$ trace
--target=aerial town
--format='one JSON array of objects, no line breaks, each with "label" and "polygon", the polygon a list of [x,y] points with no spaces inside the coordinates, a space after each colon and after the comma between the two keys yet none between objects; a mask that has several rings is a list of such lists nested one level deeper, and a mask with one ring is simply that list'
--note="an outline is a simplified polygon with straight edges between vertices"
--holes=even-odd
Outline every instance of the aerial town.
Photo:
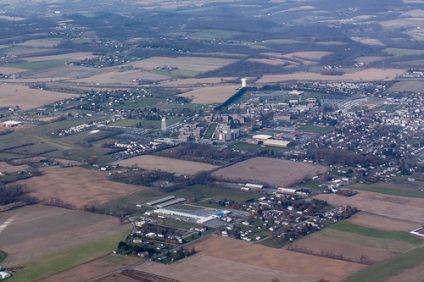
[{"label": "aerial town", "polygon": [[424,13],[419,0],[392,0],[381,6],[377,0],[352,4],[332,0],[300,1],[215,1],[171,2],[156,0],[144,3],[94,0],[91,8],[78,1],[6,1],[0,8],[0,160],[0,281],[165,281],[295,281],[304,282],[345,281],[421,281],[424,267],[424,53],[422,26]]}]

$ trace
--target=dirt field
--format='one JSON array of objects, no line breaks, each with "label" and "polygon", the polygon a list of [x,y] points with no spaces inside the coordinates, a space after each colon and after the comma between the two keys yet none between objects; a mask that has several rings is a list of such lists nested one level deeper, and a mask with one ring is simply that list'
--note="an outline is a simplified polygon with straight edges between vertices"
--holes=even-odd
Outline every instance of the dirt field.
[{"label": "dirt field", "polygon": [[289,282],[294,281],[298,282],[315,281],[312,278],[267,268],[254,266],[249,264],[202,254],[198,254],[169,265],[152,262],[144,263],[135,269],[159,275],[165,275],[170,278],[186,282],[196,281],[211,282],[221,281],[223,282],[244,281],[248,282],[265,281],[272,281],[273,278],[278,278],[280,282]]},{"label": "dirt field", "polygon": [[120,274],[113,274],[95,281],[104,282],[139,282],[139,280],[133,279],[127,276]]},{"label": "dirt field", "polygon": [[31,190],[31,195],[40,199],[49,198],[58,198],[77,207],[81,207],[87,204],[92,205],[96,205],[101,204],[113,199],[145,189],[144,187],[113,182],[108,180],[106,174],[102,172],[75,167],[65,168],[53,167],[44,171],[44,175],[16,182],[20,184],[26,184]]},{"label": "dirt field", "polygon": [[129,166],[136,165],[141,168],[151,170],[159,170],[181,174],[187,174],[192,175],[202,171],[207,171],[212,170],[219,167],[213,165],[204,163],[187,161],[158,156],[150,155],[142,155],[144,156],[133,157],[135,158],[125,159],[116,163],[122,166]]},{"label": "dirt field", "polygon": [[371,38],[352,37],[351,39],[358,42],[365,44],[377,46],[384,46],[384,45],[380,40]]},{"label": "dirt field", "polygon": [[422,282],[424,278],[424,263],[421,264],[413,268],[407,270],[398,275],[391,278],[385,281],[386,282],[405,282],[418,281]]},{"label": "dirt field", "polygon": [[141,259],[134,257],[123,256],[114,254],[109,254],[109,255],[75,267],[51,276],[45,279],[40,280],[38,281],[42,282],[71,281],[75,279],[75,274],[78,273],[78,281],[86,281],[92,279],[101,275],[129,265],[136,262]]},{"label": "dirt field", "polygon": [[237,87],[239,87],[235,85],[233,86],[227,86],[205,87],[201,88],[190,91],[183,94],[177,95],[184,97],[192,99],[192,103],[199,104],[207,104],[222,103],[224,102],[237,92]]},{"label": "dirt field", "polygon": [[360,191],[358,194],[352,197],[345,197],[332,194],[322,194],[315,197],[315,198],[328,201],[330,204],[339,205],[349,205],[357,207],[362,211],[392,218],[403,220],[414,223],[417,223],[417,227],[422,224],[424,211],[424,199],[410,198],[396,196],[392,196],[364,191]]},{"label": "dirt field", "polygon": [[365,212],[359,212],[348,219],[351,223],[368,227],[373,228],[391,231],[403,231],[408,232],[418,227],[416,223],[403,220],[399,220],[387,217],[388,216],[383,216]]},{"label": "dirt field", "polygon": [[254,244],[218,236],[213,236],[194,244],[195,249],[201,254],[237,262],[256,267],[281,271],[306,277],[308,279],[326,279],[332,281],[339,281],[365,267],[359,264],[325,258],[298,253],[280,249],[276,249]]},{"label": "dirt field", "polygon": [[159,68],[165,66],[171,67],[175,67],[179,69],[196,71],[200,71],[204,72],[216,69],[234,62],[236,60],[218,58],[198,57],[179,57],[175,58],[167,57],[153,57],[144,60],[128,63],[137,68],[141,68],[147,70],[154,70],[159,67]]},{"label": "dirt field", "polygon": [[25,69],[21,69],[6,67],[1,66],[0,69],[0,73],[5,74],[15,74],[26,71]]},{"label": "dirt field", "polygon": [[38,89],[32,89],[27,86],[23,85],[0,84],[0,107],[4,107],[13,106],[17,105],[23,110],[34,108],[48,104],[61,100],[73,97],[78,97],[81,95],[75,95],[62,93],[58,92],[46,91]]},{"label": "dirt field", "polygon": [[301,180],[306,176],[312,177],[323,173],[328,170],[326,167],[322,166],[313,165],[305,163],[289,161],[285,160],[259,157],[247,160],[219,170],[213,173],[213,176],[226,179],[234,180],[243,179],[243,181],[252,182],[262,182],[281,187],[286,187],[292,185]]},{"label": "dirt field", "polygon": [[386,259],[400,253],[388,250],[366,247],[346,242],[324,238],[321,238],[313,236],[308,236],[296,241],[293,245],[297,248],[302,248],[312,252],[316,254],[327,253],[331,253],[335,255],[343,255],[344,258],[359,262],[361,256],[367,256],[371,261],[376,262]]},{"label": "dirt field", "polygon": [[27,165],[22,165],[14,166],[4,162],[0,162],[0,172],[12,172],[23,171],[29,168],[29,166]]},{"label": "dirt field", "polygon": [[211,78],[198,78],[200,79],[195,78],[191,78],[175,80],[168,82],[161,83],[161,85],[166,86],[182,86],[193,85],[204,86],[204,84],[212,84],[233,83],[234,79],[235,80],[241,85],[241,81],[234,77],[221,77],[223,78],[217,77],[213,77]]},{"label": "dirt field", "polygon": [[365,69],[367,70],[362,70],[355,73],[347,73],[343,75],[339,76],[326,75],[322,75],[318,73],[306,72],[302,72],[290,74],[274,75],[265,75],[256,83],[268,83],[277,82],[298,80],[305,81],[370,81],[387,80],[391,80],[398,76],[406,71],[402,69]]},{"label": "dirt field", "polygon": [[26,261],[34,257],[67,248],[67,247],[89,242],[97,239],[101,236],[106,236],[118,233],[129,229],[129,225],[121,225],[117,218],[102,215],[53,207],[35,205],[24,207],[1,213],[0,218],[1,223],[11,220],[10,224],[0,232],[1,249],[9,254],[8,258],[1,264],[4,266],[16,265],[23,261]]}]

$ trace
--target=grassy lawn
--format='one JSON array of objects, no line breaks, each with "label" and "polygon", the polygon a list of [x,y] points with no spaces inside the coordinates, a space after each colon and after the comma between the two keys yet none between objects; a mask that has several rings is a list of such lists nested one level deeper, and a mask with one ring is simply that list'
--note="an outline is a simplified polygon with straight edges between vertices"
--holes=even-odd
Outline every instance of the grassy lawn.
[{"label": "grassy lawn", "polygon": [[64,66],[67,61],[68,63],[68,60],[48,60],[44,61],[30,62],[26,62],[11,64],[7,65],[8,67],[24,69],[35,70],[41,70],[59,67]]},{"label": "grassy lawn", "polygon": [[358,272],[352,276],[344,280],[344,282],[359,282],[366,281],[381,282],[385,281],[391,277],[395,276],[399,274],[408,269],[415,267],[423,262],[424,254],[424,246],[419,248],[413,249],[405,253],[388,259],[370,266]]},{"label": "grassy lawn", "polygon": [[388,231],[371,228],[365,227],[358,225],[353,224],[346,221],[342,221],[333,225],[329,226],[329,228],[341,231],[357,234],[368,237],[401,241],[409,243],[409,244],[418,245],[424,244],[424,240],[416,237],[415,236],[405,232],[395,231]]},{"label": "grassy lawn", "polygon": [[306,125],[299,128],[298,127],[298,131],[303,132],[308,132],[320,134],[324,134],[328,133],[332,131],[332,128],[330,127],[321,127],[310,125]]},{"label": "grassy lawn", "polygon": [[144,98],[134,101],[129,101],[126,103],[116,105],[108,107],[108,108],[121,109],[140,109],[138,108],[144,109],[145,107],[149,107],[157,104],[164,100],[165,99],[157,98]]},{"label": "grassy lawn", "polygon": [[373,192],[390,195],[407,197],[418,198],[424,198],[424,193],[420,191],[409,190],[399,189],[389,187],[385,187],[376,185],[370,185],[357,184],[347,187],[356,190],[368,191]]},{"label": "grassy lawn", "polygon": [[126,120],[121,120],[116,122],[110,125],[114,126],[131,127],[136,127],[136,126],[140,121],[141,120],[133,119],[124,119]]},{"label": "grassy lawn", "polygon": [[96,241],[76,246],[70,248],[46,255],[32,259],[23,264],[26,268],[14,274],[10,281],[35,281],[49,276],[53,274],[70,268],[89,261],[109,253],[116,249],[119,241],[124,239],[129,233],[125,231],[115,235],[100,239]]},{"label": "grassy lawn", "polygon": [[0,263],[5,259],[7,258],[8,254],[5,252],[0,250]]}]

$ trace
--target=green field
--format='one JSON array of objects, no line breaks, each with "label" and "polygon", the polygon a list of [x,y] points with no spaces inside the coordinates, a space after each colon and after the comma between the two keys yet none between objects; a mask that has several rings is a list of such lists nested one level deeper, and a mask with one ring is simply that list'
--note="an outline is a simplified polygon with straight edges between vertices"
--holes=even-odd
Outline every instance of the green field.
[{"label": "green field", "polygon": [[373,192],[390,195],[407,197],[418,198],[424,198],[424,192],[419,191],[409,190],[398,188],[400,189],[390,187],[386,187],[375,185],[354,184],[356,185],[349,186],[348,188],[356,190],[368,191]]},{"label": "green field", "polygon": [[332,128],[328,127],[321,127],[310,125],[306,125],[297,129],[298,131],[303,132],[307,132],[320,134],[324,134],[328,133],[332,131]]},{"label": "green field", "polygon": [[117,243],[128,235],[127,231],[115,235],[100,239],[96,241],[76,246],[50,254],[32,259],[24,263],[25,267],[24,269],[14,274],[12,278],[8,281],[33,281],[50,276],[51,275],[89,261],[109,253],[116,249]]},{"label": "green field", "polygon": [[70,61],[66,60],[47,60],[45,61],[28,62],[16,63],[7,65],[7,67],[18,68],[22,69],[35,70],[44,70],[52,68],[60,67],[66,65],[64,64]]},{"label": "green field", "polygon": [[390,87],[390,91],[399,92],[410,92],[423,93],[424,91],[424,81],[420,80],[414,80],[412,81],[401,81],[397,82]]},{"label": "green field", "polygon": [[371,228],[365,227],[358,225],[356,225],[346,221],[342,221],[330,226],[329,228],[341,231],[346,232],[357,234],[368,237],[383,239],[395,240],[405,242],[414,245],[419,245],[424,244],[424,240],[420,239],[415,236],[405,232],[395,231],[388,231]]},{"label": "green field", "polygon": [[5,252],[0,250],[0,263],[7,258],[8,254]]},{"label": "green field", "polygon": [[388,259],[370,266],[358,272],[352,276],[344,280],[344,282],[359,282],[368,281],[379,282],[383,282],[390,278],[399,274],[409,269],[417,266],[423,263],[424,253],[424,247],[420,247],[411,250],[405,253]]},{"label": "green field", "polygon": [[424,55],[424,50],[406,49],[392,48],[388,48],[384,50],[382,50],[386,53],[393,56],[400,56],[417,55]]},{"label": "green field", "polygon": [[201,31],[195,32],[190,35],[191,38],[196,39],[204,40],[221,39],[229,39],[235,36],[241,35],[240,34],[240,32],[239,32],[224,30],[207,29]]}]

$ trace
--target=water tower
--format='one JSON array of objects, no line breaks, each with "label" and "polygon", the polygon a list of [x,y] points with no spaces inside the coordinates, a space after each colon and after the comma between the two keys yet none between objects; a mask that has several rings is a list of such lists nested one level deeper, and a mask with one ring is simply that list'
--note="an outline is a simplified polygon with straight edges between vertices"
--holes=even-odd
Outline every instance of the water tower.
[{"label": "water tower", "polygon": [[167,129],[166,121],[166,117],[162,117],[161,124],[161,129],[162,131],[166,131]]},{"label": "water tower", "polygon": [[245,88],[247,84],[247,79],[245,78],[241,78],[241,82],[242,84],[241,88]]}]

